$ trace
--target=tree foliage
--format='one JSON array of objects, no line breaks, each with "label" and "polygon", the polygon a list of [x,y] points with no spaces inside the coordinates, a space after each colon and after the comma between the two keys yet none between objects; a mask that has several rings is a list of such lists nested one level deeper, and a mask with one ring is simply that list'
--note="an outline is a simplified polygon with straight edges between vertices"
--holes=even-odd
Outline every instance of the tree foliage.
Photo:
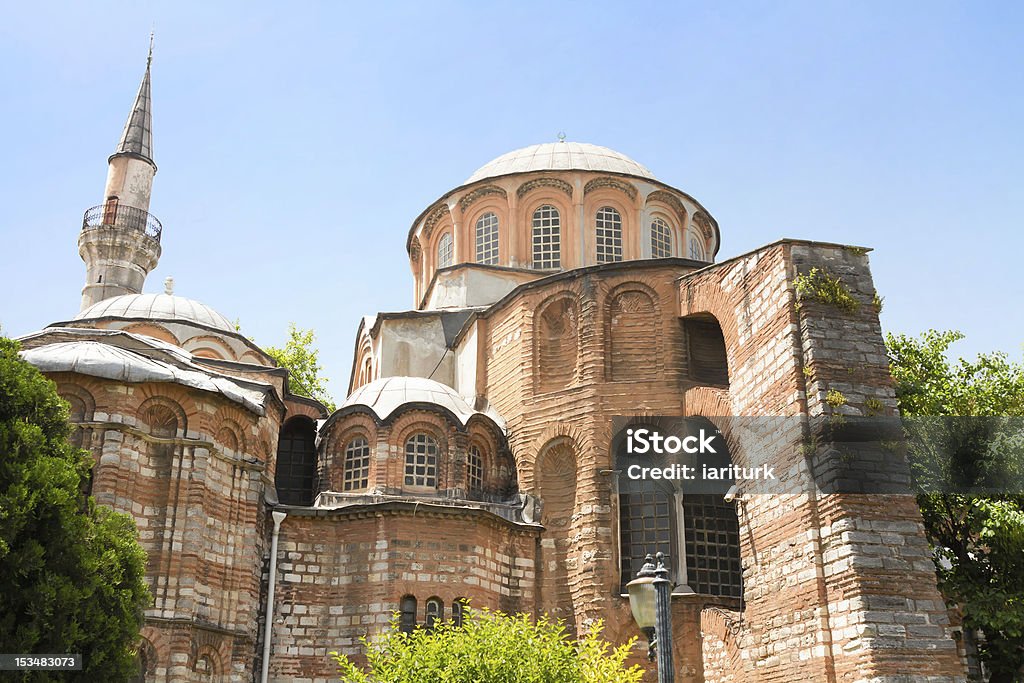
[{"label": "tree foliage", "polygon": [[580,641],[572,642],[561,625],[543,618],[535,623],[526,615],[508,616],[498,612],[465,608],[463,625],[457,626],[450,621],[437,623],[430,629],[420,628],[405,634],[398,629],[397,617],[391,621],[390,630],[373,643],[363,640],[367,650],[368,671],[364,671],[343,655],[331,653],[338,664],[343,683],[568,683],[639,683],[643,672],[638,666],[627,668],[624,664],[634,640],[614,649],[600,638],[601,625],[594,626]]},{"label": "tree foliage", "polygon": [[[82,654],[84,669],[67,677],[73,681],[125,680],[134,670],[134,653],[145,608],[150,599],[144,580],[146,556],[138,541],[133,518],[98,506],[82,493],[82,481],[90,475],[91,456],[69,444],[68,408],[51,382],[18,356],[18,344],[0,337],[0,652],[35,654]],[[50,673],[23,673],[21,681],[50,680]]]},{"label": "tree foliage", "polygon": [[1021,484],[1024,459],[1024,433],[1021,428],[1024,411],[1024,364],[1010,362],[1004,353],[981,354],[975,361],[948,361],[948,347],[963,336],[959,333],[931,331],[918,338],[889,334],[887,344],[901,412],[908,420],[908,458],[918,485],[927,491],[918,497],[929,539],[934,548],[940,586],[946,596],[960,606],[967,630],[979,629],[984,636],[978,650],[992,673],[991,682],[1024,681],[1024,494]]},{"label": "tree foliage", "polygon": [[324,404],[331,411],[335,410],[335,406],[327,390],[328,379],[321,376],[322,369],[318,361],[319,351],[314,344],[315,334],[314,329],[301,329],[294,323],[289,323],[289,338],[283,347],[268,347],[263,350],[276,361],[280,367],[286,368],[289,372],[289,389],[293,394],[315,399]]}]

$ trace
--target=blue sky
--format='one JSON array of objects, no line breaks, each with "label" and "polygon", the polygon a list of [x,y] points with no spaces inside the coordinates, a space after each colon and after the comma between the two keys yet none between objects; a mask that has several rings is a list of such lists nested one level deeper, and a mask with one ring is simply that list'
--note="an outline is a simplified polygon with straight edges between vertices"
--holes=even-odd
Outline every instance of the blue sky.
[{"label": "blue sky", "polygon": [[356,327],[363,313],[412,308],[412,282],[403,245],[411,222],[428,204],[492,158],[517,147],[554,140],[558,134],[620,150],[703,203],[722,226],[721,260],[785,236],[870,246],[875,283],[885,299],[883,327],[914,334],[930,327],[959,329],[969,336],[953,350],[965,356],[998,348],[1020,359],[1024,334],[1024,265],[1024,4],[1011,2],[505,3],[433,3],[9,3],[0,26],[0,129],[2,137],[0,248],[0,324],[6,334],[21,335],[76,314],[85,272],[75,245],[83,211],[101,201],[106,168],[143,72],[150,26],[157,27],[153,70],[155,186],[151,211],[164,223],[163,256],[145,289],[161,292],[164,276],[175,276],[177,294],[201,300],[242,323],[243,332],[264,344],[282,343],[289,321],[315,328],[334,396],[345,394]]}]

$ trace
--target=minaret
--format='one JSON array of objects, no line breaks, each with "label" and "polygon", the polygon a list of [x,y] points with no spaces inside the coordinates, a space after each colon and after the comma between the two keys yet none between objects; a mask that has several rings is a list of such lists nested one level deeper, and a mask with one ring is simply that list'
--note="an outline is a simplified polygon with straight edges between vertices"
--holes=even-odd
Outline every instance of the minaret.
[{"label": "minaret", "polygon": [[160,241],[161,225],[157,219],[148,213],[153,179],[158,169],[152,158],[150,71],[154,41],[151,34],[150,48],[145,72],[135,102],[115,151],[108,159],[108,173],[103,203],[86,211],[78,242],[80,255],[87,267],[86,283],[82,291],[82,310],[95,303],[114,296],[141,293],[147,274],[156,266],[161,252]]}]

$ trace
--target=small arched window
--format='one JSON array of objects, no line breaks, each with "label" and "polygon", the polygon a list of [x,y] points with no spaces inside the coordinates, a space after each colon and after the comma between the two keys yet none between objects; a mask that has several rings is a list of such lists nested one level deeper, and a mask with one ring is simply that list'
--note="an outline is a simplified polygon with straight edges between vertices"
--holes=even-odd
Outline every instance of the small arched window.
[{"label": "small arched window", "polygon": [[406,633],[410,633],[416,628],[417,599],[411,595],[401,597],[400,604],[399,631]]},{"label": "small arched window", "polygon": [[404,480],[406,486],[437,487],[437,474],[438,446],[435,438],[423,433],[418,433],[409,438],[406,443],[405,452],[405,475]]},{"label": "small arched window", "polygon": [[691,234],[689,241],[689,258],[694,260],[703,261],[707,261],[703,240],[695,234]]},{"label": "small arched window", "polygon": [[499,221],[497,215],[492,212],[487,212],[476,221],[476,262],[481,264],[494,265],[498,264],[498,235]]},{"label": "small arched window", "polygon": [[651,224],[651,246],[652,258],[664,258],[673,256],[672,233],[671,227],[663,218],[655,217]]},{"label": "small arched window", "polygon": [[443,619],[443,603],[441,599],[436,597],[432,597],[425,602],[425,625],[427,629],[432,629],[437,623]]},{"label": "small arched window", "polygon": [[475,445],[470,447],[467,456],[466,474],[467,482],[467,488],[470,493],[477,493],[483,491],[483,475],[484,471],[482,454],[479,448]]},{"label": "small arched window", "polygon": [[451,266],[453,261],[453,242],[451,233],[445,232],[439,239],[437,251],[437,268],[445,268]]},{"label": "small arched window", "polygon": [[558,209],[552,205],[544,204],[534,212],[532,220],[532,263],[534,269],[551,269],[560,268],[560,215]]},{"label": "small arched window", "polygon": [[456,598],[452,605],[452,622],[455,627],[461,627],[463,624],[465,609],[468,607],[466,598],[460,598]]},{"label": "small arched window", "polygon": [[345,448],[343,483],[343,491],[350,491],[367,489],[368,484],[370,464],[370,448],[367,440],[361,436],[350,441]]},{"label": "small arched window", "polygon": [[596,254],[598,263],[618,262],[623,260],[622,225],[621,216],[617,210],[611,207],[605,206],[598,210],[595,223],[596,231]]}]

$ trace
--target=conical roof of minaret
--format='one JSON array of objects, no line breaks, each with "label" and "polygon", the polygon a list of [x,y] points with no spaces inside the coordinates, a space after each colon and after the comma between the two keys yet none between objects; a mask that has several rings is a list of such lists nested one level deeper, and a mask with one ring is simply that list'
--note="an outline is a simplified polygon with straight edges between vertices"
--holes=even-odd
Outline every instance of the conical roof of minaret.
[{"label": "conical roof of minaret", "polygon": [[152,156],[151,84],[150,68],[152,57],[152,47],[147,66],[131,112],[126,123],[119,142],[111,158],[121,155],[130,155],[144,159],[155,166]]}]

